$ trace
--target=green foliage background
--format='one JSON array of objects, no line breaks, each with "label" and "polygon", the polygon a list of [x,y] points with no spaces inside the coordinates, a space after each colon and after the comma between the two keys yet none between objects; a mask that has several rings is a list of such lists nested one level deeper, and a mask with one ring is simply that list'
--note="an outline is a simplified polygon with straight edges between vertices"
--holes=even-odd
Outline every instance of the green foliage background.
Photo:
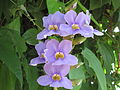
[{"label": "green foliage background", "polygon": [[[104,36],[100,37],[95,36],[94,39],[88,38],[83,40],[80,36],[76,36],[74,40],[75,43],[73,51],[70,53],[77,56],[79,60],[80,67],[72,69],[71,70],[68,76],[73,82],[74,87],[73,90],[116,90],[115,87],[120,87],[120,32],[114,32],[115,27],[120,27],[120,0],[0,0],[0,90],[52,90],[52,87],[43,87],[39,85],[36,81],[39,76],[44,74],[43,65],[39,65],[36,67],[28,66],[31,59],[37,56],[37,54],[33,46],[39,42],[36,38],[36,36],[39,32],[43,30],[42,21],[42,17],[55,12],[59,10],[64,13],[69,10],[73,9],[77,12],[89,10],[92,15],[91,20],[92,20],[91,24],[97,29],[101,31],[104,30]],[[54,38],[60,40],[62,39],[56,36],[52,36],[47,39]],[[85,41],[81,44],[75,41]],[[59,90],[66,90],[63,88],[59,88]],[[74,8],[75,2],[77,4]]]}]

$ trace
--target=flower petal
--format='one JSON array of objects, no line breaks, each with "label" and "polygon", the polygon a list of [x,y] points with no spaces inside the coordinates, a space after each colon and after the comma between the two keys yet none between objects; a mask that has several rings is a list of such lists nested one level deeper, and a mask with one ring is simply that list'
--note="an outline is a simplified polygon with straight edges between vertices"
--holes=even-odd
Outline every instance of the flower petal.
[{"label": "flower petal", "polygon": [[75,20],[77,13],[75,11],[71,10],[67,12],[64,16],[64,17],[66,21],[69,25],[73,24],[75,21]]},{"label": "flower petal", "polygon": [[69,53],[72,49],[72,41],[68,40],[62,40],[59,45],[59,50],[65,53]]},{"label": "flower petal", "polygon": [[94,30],[92,26],[88,25],[84,25],[84,27],[82,27],[79,31],[82,36],[87,37],[93,37],[94,36],[93,31]]},{"label": "flower petal", "polygon": [[77,23],[81,26],[85,24],[90,24],[90,16],[87,15],[82,12],[80,12],[76,18],[75,21]]},{"label": "flower petal", "polygon": [[54,34],[59,35],[60,35],[60,32],[58,31],[50,30],[48,33],[44,34],[44,37],[51,36],[52,35],[56,35]]},{"label": "flower petal", "polygon": [[50,31],[45,29],[37,35],[37,39],[40,40],[46,38],[44,35]]},{"label": "flower petal", "polygon": [[64,14],[62,14],[62,13],[58,11],[54,13],[51,18],[52,22],[56,25],[57,24],[64,24],[65,23]]},{"label": "flower petal", "polygon": [[43,17],[43,26],[46,28],[48,28],[51,23],[51,20],[52,14],[48,14],[50,15]]},{"label": "flower petal", "polygon": [[52,80],[50,76],[48,75],[43,75],[45,76],[40,76],[37,80],[38,83],[43,86],[46,86],[52,83]]},{"label": "flower petal", "polygon": [[55,57],[55,51],[50,49],[45,49],[44,51],[45,53],[44,54],[46,61],[50,62],[54,62],[56,60]]},{"label": "flower petal", "polygon": [[55,65],[67,65],[65,64],[70,65],[74,65],[78,64],[78,59],[74,56],[70,54],[64,56],[66,57],[62,60],[57,60],[52,64]]},{"label": "flower petal", "polygon": [[44,66],[44,71],[47,72],[45,73],[49,75],[54,74],[55,70],[54,65],[53,67],[52,63],[46,63]]},{"label": "flower petal", "polygon": [[51,63],[47,63],[44,65],[44,69],[47,74],[59,73],[61,76],[65,76],[69,73],[70,67],[69,65],[54,65]]},{"label": "flower petal", "polygon": [[61,24],[60,27],[61,34],[59,35],[64,36],[72,35],[73,34],[73,30],[72,29],[69,25],[65,24]]},{"label": "flower petal", "polygon": [[61,76],[65,76],[69,73],[70,69],[70,66],[68,65],[62,65],[59,67],[55,69],[57,70],[55,71],[60,72]]},{"label": "flower petal", "polygon": [[100,36],[105,35],[103,33],[99,31],[94,29],[93,33],[98,36]]},{"label": "flower petal", "polygon": [[34,58],[31,60],[29,65],[33,66],[37,66],[37,64],[40,64],[45,63],[45,59],[43,58],[37,57],[35,58]]},{"label": "flower petal", "polygon": [[40,43],[35,45],[35,48],[39,56],[41,55],[42,52],[43,54],[45,47],[46,49],[45,43],[41,42]]},{"label": "flower petal", "polygon": [[61,83],[64,88],[68,89],[72,89],[73,87],[72,88],[72,83],[67,77],[63,77]]},{"label": "flower petal", "polygon": [[49,40],[46,45],[46,49],[48,49],[52,51],[52,50],[55,51],[57,50],[59,43],[60,42],[54,39],[51,40]]},{"label": "flower petal", "polygon": [[62,86],[61,82],[57,81],[55,81],[49,85],[51,86],[49,87],[62,87]]}]

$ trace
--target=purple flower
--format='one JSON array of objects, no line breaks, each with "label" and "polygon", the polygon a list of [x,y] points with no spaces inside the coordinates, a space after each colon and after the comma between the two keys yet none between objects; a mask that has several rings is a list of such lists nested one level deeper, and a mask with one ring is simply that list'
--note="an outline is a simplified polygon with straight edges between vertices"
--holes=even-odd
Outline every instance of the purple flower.
[{"label": "purple flower", "polygon": [[43,17],[43,27],[44,25],[45,29],[37,35],[37,39],[43,39],[47,37],[48,36],[50,36],[54,34],[60,35],[60,31],[59,28],[60,24],[64,24],[65,22],[64,18],[64,14],[60,13],[62,12],[57,11],[57,12],[53,14],[49,14],[47,17]]},{"label": "purple flower", "polygon": [[52,65],[64,65],[62,64],[74,65],[78,64],[78,59],[74,56],[70,54],[69,54],[72,49],[72,41],[68,40],[63,40],[59,43],[60,42],[54,39],[51,40],[47,42],[49,43],[46,44],[45,55],[44,53],[45,57],[45,59],[49,62],[54,64]]},{"label": "purple flower", "polygon": [[35,66],[38,64],[46,63],[44,62],[46,61],[44,55],[44,51],[46,48],[46,43],[49,41],[47,40],[46,39],[45,43],[41,42],[40,43],[35,45],[35,48],[38,54],[38,57],[34,58],[30,61],[30,65]]},{"label": "purple flower", "polygon": [[61,24],[60,27],[61,32],[65,32],[60,34],[62,35],[60,36],[66,36],[71,35],[80,34],[85,37],[93,37],[94,35],[95,34],[100,36],[104,34],[103,33],[99,31],[94,29],[93,27],[89,25],[90,23],[90,15],[87,14],[89,13],[85,14],[82,12],[80,12],[77,16],[77,13],[75,11],[71,10],[67,12],[64,16],[65,20],[66,20],[67,24]]},{"label": "purple flower", "polygon": [[68,73],[70,69],[70,66],[68,65],[53,65],[50,63],[46,63],[44,66],[44,71],[45,71],[47,75],[41,76],[37,79],[37,81],[40,85],[45,86],[50,85],[50,87],[63,87],[67,89],[72,89],[73,87],[72,86],[72,82],[66,77],[65,77]]}]

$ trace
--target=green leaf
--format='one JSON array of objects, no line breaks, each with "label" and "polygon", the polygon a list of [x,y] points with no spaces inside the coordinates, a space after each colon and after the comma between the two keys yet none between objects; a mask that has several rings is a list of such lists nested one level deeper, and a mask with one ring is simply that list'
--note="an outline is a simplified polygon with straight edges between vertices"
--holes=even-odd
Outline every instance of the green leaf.
[{"label": "green leaf", "polygon": [[93,52],[86,48],[82,51],[83,56],[88,60],[89,64],[89,65],[94,71],[98,79],[100,86],[102,90],[107,90],[106,84],[106,80],[105,75],[104,73],[100,62],[97,58]]},{"label": "green leaf", "polygon": [[112,3],[115,10],[118,10],[116,9],[120,8],[120,0],[112,0]]},{"label": "green leaf", "polygon": [[16,48],[16,50],[19,54],[20,55],[24,52],[26,51],[27,47],[26,47],[24,39],[20,36],[20,17],[17,17],[17,18],[12,21],[12,22],[5,26],[5,28],[11,29],[9,30],[12,34],[12,39],[14,44]]},{"label": "green leaf", "polygon": [[23,68],[25,72],[26,76],[26,79],[29,86],[29,90],[37,90],[39,86],[37,82],[37,78],[40,77],[38,75],[38,71],[36,67],[29,66],[29,64],[28,64],[26,59],[24,59],[22,63],[23,64]]},{"label": "green leaf", "polygon": [[23,34],[23,37],[28,44],[33,45],[37,44],[38,43],[37,36],[37,35],[39,32],[37,29],[33,28],[32,28],[28,30]]},{"label": "green leaf", "polygon": [[75,68],[70,70],[69,74],[69,78],[72,79],[76,79],[83,80],[85,78],[84,71],[82,66],[78,67],[80,68]]},{"label": "green leaf", "polygon": [[11,30],[10,31],[12,34],[12,39],[16,49],[16,52],[18,52],[20,57],[21,57],[22,53],[26,51],[27,49],[27,45],[26,47],[25,41],[19,34],[17,31]]},{"label": "green leaf", "polygon": [[111,64],[115,61],[114,54],[112,48],[107,44],[103,42],[99,41],[98,42],[98,49],[103,58],[104,62],[104,65],[108,73],[110,72],[112,68]]},{"label": "green leaf", "polygon": [[0,67],[0,89],[5,90],[14,90],[15,88],[16,77],[15,77],[13,73],[11,73],[7,67],[3,64],[1,64]]},{"label": "green leaf", "polygon": [[14,45],[12,41],[12,34],[8,31],[10,30],[4,29],[0,29],[0,61],[1,59],[3,63],[5,63],[8,68],[11,72],[15,74],[16,78],[17,77],[21,84],[22,85],[23,80],[22,76],[22,72],[21,65],[20,61],[15,51]]},{"label": "green leaf", "polygon": [[64,6],[64,3],[61,2],[57,0],[47,0],[46,3],[47,1],[47,6],[49,14],[52,13],[56,13],[54,12],[59,11],[59,8]]},{"label": "green leaf", "polygon": [[20,35],[20,17],[17,17],[17,18],[12,21],[12,22],[5,26],[6,28],[11,29],[17,31]]},{"label": "green leaf", "polygon": [[[70,70],[69,74],[69,78],[73,80],[72,82],[74,86],[72,90],[79,90],[81,86],[82,81],[86,78],[85,77],[83,66],[78,67],[80,68],[75,68]],[[79,84],[79,85],[78,86],[78,84]]]}]

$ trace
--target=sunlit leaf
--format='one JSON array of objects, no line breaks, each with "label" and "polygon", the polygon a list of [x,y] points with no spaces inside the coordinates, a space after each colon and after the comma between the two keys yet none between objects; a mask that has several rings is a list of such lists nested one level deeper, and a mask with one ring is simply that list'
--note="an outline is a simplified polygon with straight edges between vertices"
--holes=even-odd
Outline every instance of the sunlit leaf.
[{"label": "sunlit leaf", "polygon": [[82,51],[83,56],[88,60],[89,64],[89,65],[94,71],[98,79],[100,86],[102,90],[107,90],[106,84],[106,80],[105,75],[104,73],[100,62],[92,51],[86,48]]}]

